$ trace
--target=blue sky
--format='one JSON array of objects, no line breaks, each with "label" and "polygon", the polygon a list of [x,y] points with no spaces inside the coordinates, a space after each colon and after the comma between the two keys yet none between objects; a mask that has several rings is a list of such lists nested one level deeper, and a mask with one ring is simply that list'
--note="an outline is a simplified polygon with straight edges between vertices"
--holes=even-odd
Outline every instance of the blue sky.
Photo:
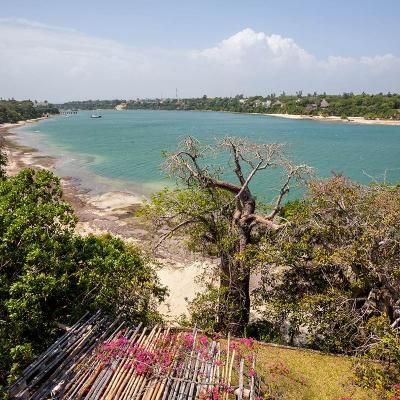
[{"label": "blue sky", "polygon": [[[136,88],[135,93],[141,96],[152,96],[163,90],[173,92],[172,87],[187,86],[188,76],[182,76],[190,69],[192,75],[207,67],[212,72],[201,77],[199,86],[188,85],[187,95],[198,95],[208,91],[212,95],[229,95],[228,91],[252,93],[267,90],[315,90],[340,91],[347,87],[355,91],[400,91],[395,72],[400,54],[400,0],[373,0],[300,1],[271,1],[267,0],[239,1],[137,1],[133,0],[105,1],[101,0],[91,1],[0,0],[0,15],[7,26],[6,34],[11,35],[10,25],[13,21],[13,32],[18,37],[18,32],[26,31],[26,25],[30,23],[32,36],[38,35],[38,49],[46,45],[45,34],[54,37],[54,27],[78,31],[82,38],[71,37],[71,47],[76,42],[75,61],[68,59],[70,69],[65,71],[64,81],[68,79],[68,71],[82,70],[89,75],[91,66],[96,77],[100,78],[101,66],[82,59],[82,49],[78,48],[85,40],[97,49],[109,41],[126,48],[117,54],[102,54],[105,58],[109,57],[138,65],[138,58],[145,64],[174,69],[177,74],[165,74],[156,80],[161,90],[156,90],[149,80],[147,89],[133,80],[129,83]],[[247,28],[253,32],[240,37],[248,48],[240,57],[254,63],[264,62],[266,57],[258,59],[255,54],[265,54],[265,42],[255,35],[262,32],[267,39],[275,34],[284,39],[289,39],[319,63],[314,65],[308,59],[309,75],[304,71],[286,85],[283,75],[277,80],[276,60],[265,65],[264,71],[258,67],[252,76],[243,74],[243,68],[249,68],[252,64],[242,65],[235,72],[233,66],[240,55],[223,52],[225,58],[220,54],[200,53],[220,45],[223,41],[233,37]],[[11,39],[0,48],[0,59],[10,55],[10,48],[21,46],[20,62],[28,62],[23,41],[26,35],[22,34],[19,39]],[[111,82],[103,93],[90,89],[86,96],[97,95],[103,97],[113,95],[126,96],[131,93],[113,79],[114,87],[120,90],[111,90]],[[53,53],[53,70],[65,64],[65,54],[73,52],[74,48],[60,49],[58,59],[51,48],[47,53]],[[313,70],[322,68],[320,63],[329,63],[331,78],[336,78],[335,82],[323,82],[324,72],[320,71],[313,83]],[[297,57],[280,58],[282,73],[295,73],[288,67],[297,61]],[[35,88],[30,84],[28,90],[15,88],[19,95],[34,95]],[[109,69],[108,73],[120,74],[126,80],[128,72],[115,65],[115,70]],[[334,64],[341,71],[332,72],[330,57],[340,57],[340,68],[335,58]],[[376,61],[374,57],[387,57],[378,61],[383,76],[376,76]],[[38,53],[32,54],[31,68],[38,68]],[[229,77],[224,84],[216,84],[216,75]],[[360,68],[363,79],[356,77],[357,82],[353,85],[355,71]],[[196,62],[187,63],[188,54],[193,55],[197,51]],[[38,95],[54,96],[50,90],[39,90]],[[6,71],[8,78],[19,80],[15,72]],[[186,65],[184,71],[175,70],[178,64]],[[72,90],[66,90],[65,98],[73,96]],[[269,80],[262,76],[266,73],[271,75]],[[76,94],[81,97],[85,94],[78,90]],[[11,54],[17,58],[18,49]],[[228,69],[225,75],[222,70],[224,66]],[[145,76],[140,69],[142,82]],[[231,88],[236,81],[238,88]],[[365,64],[370,66],[370,71],[366,70]],[[44,25],[34,27],[37,22]],[[358,61],[363,67],[355,66]]]},{"label": "blue sky", "polygon": [[20,17],[67,28],[74,28],[88,34],[117,40],[135,46],[169,47],[190,49],[206,47],[247,27],[268,33],[276,33],[295,39],[298,44],[317,55],[322,56],[337,54],[344,56],[356,56],[379,53],[400,53],[400,0],[337,0],[333,1],[315,0],[301,1],[297,0],[275,1],[264,0],[252,1],[208,1],[168,1],[128,0],[110,1],[70,0],[66,1],[32,0],[2,0],[1,15],[5,17]]}]

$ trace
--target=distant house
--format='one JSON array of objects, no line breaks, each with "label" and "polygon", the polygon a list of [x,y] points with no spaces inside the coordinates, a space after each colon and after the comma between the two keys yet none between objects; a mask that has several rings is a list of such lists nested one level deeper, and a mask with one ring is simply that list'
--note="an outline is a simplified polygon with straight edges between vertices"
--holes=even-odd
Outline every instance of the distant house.
[{"label": "distant house", "polygon": [[239,102],[241,104],[245,104],[247,101],[247,99],[240,99]]},{"label": "distant house", "polygon": [[125,109],[127,105],[127,103],[125,102],[118,104],[115,106],[115,109],[118,111],[126,110]]},{"label": "distant house", "polygon": [[327,99],[323,99],[320,104],[320,108],[324,108],[324,109],[328,107],[329,107],[329,103],[325,100]]},{"label": "distant house", "polygon": [[274,106],[278,106],[282,107],[283,105],[283,103],[278,100],[279,101],[274,102],[273,105]]},{"label": "distant house", "polygon": [[47,101],[41,102],[37,102],[35,101],[33,105],[34,108],[39,108],[39,107],[41,108],[46,107],[48,106],[48,102]]},{"label": "distant house", "polygon": [[271,100],[267,100],[267,101],[262,102],[262,104],[265,108],[269,108],[270,107],[272,103]]},{"label": "distant house", "polygon": [[309,104],[307,104],[306,109],[308,111],[313,111],[317,109],[318,108],[317,104],[313,103]]}]

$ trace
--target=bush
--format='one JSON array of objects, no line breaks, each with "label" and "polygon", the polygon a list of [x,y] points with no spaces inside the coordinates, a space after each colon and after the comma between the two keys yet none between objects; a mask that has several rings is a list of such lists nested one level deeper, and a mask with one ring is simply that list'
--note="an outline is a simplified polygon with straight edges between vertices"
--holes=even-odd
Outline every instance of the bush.
[{"label": "bush", "polygon": [[0,385],[13,381],[21,370],[59,335],[54,322],[72,323],[86,311],[103,310],[109,314],[123,313],[129,320],[150,323],[161,318],[156,311],[156,304],[164,299],[166,291],[159,283],[150,262],[140,251],[109,235],[101,237],[79,237],[74,232],[76,221],[72,208],[62,200],[62,192],[58,178],[48,171],[24,170],[14,177],[0,180]]}]

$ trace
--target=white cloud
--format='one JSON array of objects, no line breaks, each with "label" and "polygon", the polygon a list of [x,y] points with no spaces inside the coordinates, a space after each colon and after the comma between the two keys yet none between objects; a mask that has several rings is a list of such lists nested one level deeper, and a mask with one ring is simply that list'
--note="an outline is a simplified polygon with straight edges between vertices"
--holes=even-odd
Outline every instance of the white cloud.
[{"label": "white cloud", "polygon": [[314,58],[304,50],[299,47],[292,39],[273,34],[269,36],[262,32],[256,32],[249,28],[247,28],[224,40],[217,46],[208,49],[192,52],[193,59],[206,58],[225,63],[238,63],[247,62],[255,56],[258,62],[272,62],[276,64],[283,64],[295,60],[308,63]]},{"label": "white cloud", "polygon": [[319,59],[302,48],[292,39],[275,34],[270,35],[247,28],[222,41],[213,47],[199,50],[177,51],[170,49],[146,49],[126,46],[118,42],[89,36],[75,30],[50,26],[21,19],[0,19],[0,96],[7,97],[48,99],[55,101],[88,98],[124,98],[173,96],[176,86],[182,96],[219,95],[229,95],[241,92],[247,94],[261,94],[273,91],[293,92],[297,90],[337,92],[346,91],[400,91],[400,81],[397,76],[400,69],[400,58],[392,54],[367,56],[360,58],[333,56],[323,59]]}]

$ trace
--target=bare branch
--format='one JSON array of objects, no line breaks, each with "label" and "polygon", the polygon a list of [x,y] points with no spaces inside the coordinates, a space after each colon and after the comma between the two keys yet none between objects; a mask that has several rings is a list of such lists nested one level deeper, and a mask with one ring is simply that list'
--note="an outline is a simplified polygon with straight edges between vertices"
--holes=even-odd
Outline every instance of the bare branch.
[{"label": "bare branch", "polygon": [[257,214],[251,214],[245,218],[247,224],[248,223],[250,222],[250,226],[253,227],[257,225],[257,224],[262,225],[269,228],[273,230],[278,230],[284,227],[286,225],[284,224],[277,224],[272,221]]},{"label": "bare branch", "polygon": [[260,170],[260,167],[262,163],[262,161],[261,160],[258,164],[251,172],[244,183],[243,183],[242,187],[236,197],[239,198],[243,192],[247,189],[249,184],[251,180],[257,172],[258,171]]},{"label": "bare branch", "polygon": [[183,227],[184,226],[188,225],[191,223],[196,222],[192,219],[190,220],[186,220],[182,222],[177,225],[161,236],[157,243],[156,244],[153,249],[157,249],[160,245],[167,237],[171,235],[176,231]]},{"label": "bare branch", "polygon": [[273,209],[270,214],[265,219],[273,220],[278,213],[281,209],[281,205],[284,198],[290,191],[290,183],[293,178],[299,179],[303,179],[305,175],[310,175],[313,171],[309,166],[302,164],[304,165],[293,166],[289,166],[290,170],[288,174],[284,183],[280,189],[279,194],[277,198]]},{"label": "bare branch", "polygon": [[238,178],[241,185],[245,185],[245,180],[242,171],[239,158],[240,157],[240,153],[237,148],[235,144],[230,138],[226,138],[227,142],[231,143],[231,151],[234,159],[235,165],[235,169],[234,171]]}]

